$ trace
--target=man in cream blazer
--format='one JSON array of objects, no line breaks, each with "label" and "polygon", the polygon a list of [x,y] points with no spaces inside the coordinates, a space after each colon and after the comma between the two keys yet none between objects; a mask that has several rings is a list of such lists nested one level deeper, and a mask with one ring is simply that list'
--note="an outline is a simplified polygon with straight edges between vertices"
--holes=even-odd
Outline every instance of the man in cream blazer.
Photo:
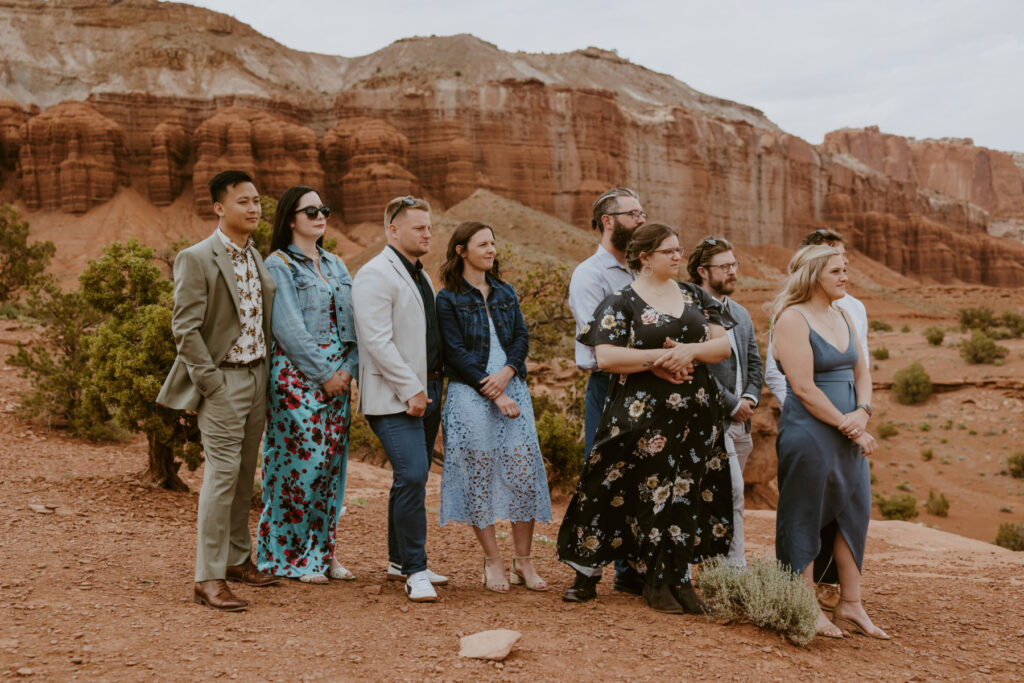
[{"label": "man in cream blazer", "polygon": [[210,237],[178,253],[174,266],[174,305],[171,326],[178,354],[157,398],[157,403],[175,409],[197,411],[205,460],[203,482],[198,503],[196,567],[194,601],[224,611],[246,610],[248,602],[236,596],[227,585],[225,579],[260,587],[277,583],[277,578],[259,572],[251,559],[252,541],[248,525],[255,468],[266,419],[266,394],[272,306],[276,286],[249,237],[257,226],[261,213],[259,196],[250,176],[240,170],[218,173],[209,183],[219,226]]},{"label": "man in cream blazer", "polygon": [[389,495],[388,520],[389,579],[404,579],[409,600],[430,603],[438,598],[433,586],[446,584],[448,579],[427,569],[425,489],[441,415],[442,365],[440,336],[434,305],[434,289],[419,259],[429,252],[431,235],[430,205],[425,200],[401,196],[388,203],[384,217],[388,246],[359,270],[353,282],[352,296],[360,362],[357,409],[366,415],[369,424],[382,443],[393,470],[393,484]]}]

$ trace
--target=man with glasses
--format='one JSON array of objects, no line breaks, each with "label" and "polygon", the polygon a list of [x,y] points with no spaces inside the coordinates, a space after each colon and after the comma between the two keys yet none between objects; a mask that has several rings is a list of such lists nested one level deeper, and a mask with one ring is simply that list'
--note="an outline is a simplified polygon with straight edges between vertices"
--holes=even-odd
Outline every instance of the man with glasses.
[{"label": "man with glasses", "polygon": [[731,244],[723,238],[710,237],[703,240],[690,255],[687,266],[691,281],[699,285],[722,304],[726,312],[737,324],[728,333],[732,350],[729,358],[708,367],[718,384],[726,410],[730,413],[731,419],[726,427],[725,440],[732,480],[734,531],[726,561],[735,566],[745,566],[743,524],[744,492],[743,469],[753,447],[751,431],[753,410],[758,406],[762,388],[762,364],[750,315],[744,307],[729,298],[736,288],[739,265]]},{"label": "man with glasses", "polygon": [[[623,187],[615,187],[600,195],[593,204],[591,226],[601,234],[601,241],[594,255],[579,264],[574,271],[569,285],[569,304],[575,320],[577,336],[593,317],[596,307],[609,295],[632,283],[634,276],[626,266],[625,253],[634,230],[645,222],[646,215],[634,190]],[[593,348],[577,342],[575,344],[575,362],[580,370],[590,373],[586,391],[584,436],[584,461],[589,458],[611,380],[611,375],[598,369]],[[614,590],[639,595],[643,592],[644,578],[622,560],[616,560]],[[596,596],[596,584],[600,577],[590,577],[577,573],[576,581],[563,596],[565,601],[584,602]]]},{"label": "man with glasses", "polygon": [[359,356],[358,406],[381,441],[394,473],[388,506],[388,580],[404,580],[409,599],[416,602],[432,602],[438,600],[433,585],[447,585],[448,579],[427,569],[425,489],[441,415],[442,357],[433,286],[420,258],[429,252],[432,228],[429,203],[414,197],[397,197],[385,207],[384,222],[388,246],[359,270],[354,280],[352,295]]}]

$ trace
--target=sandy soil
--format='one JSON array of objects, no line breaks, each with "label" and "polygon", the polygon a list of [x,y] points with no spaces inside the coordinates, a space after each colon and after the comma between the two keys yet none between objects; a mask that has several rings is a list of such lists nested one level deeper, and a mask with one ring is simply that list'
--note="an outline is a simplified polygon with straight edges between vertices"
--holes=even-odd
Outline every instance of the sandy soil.
[{"label": "sandy soil", "polygon": [[[64,680],[185,680],[215,678],[254,680],[544,680],[589,677],[604,680],[642,680],[658,675],[674,678],[764,680],[865,678],[895,680],[986,677],[1016,681],[1024,665],[1024,554],[905,522],[873,522],[865,565],[865,601],[878,623],[895,636],[889,644],[857,636],[844,641],[818,639],[805,649],[788,645],[776,635],[747,625],[721,625],[698,617],[655,615],[637,599],[611,592],[608,580],[599,586],[599,600],[583,605],[564,604],[558,597],[571,581],[571,572],[555,561],[553,544],[562,507],[556,505],[556,524],[538,525],[535,551],[542,574],[554,585],[551,592],[537,595],[518,588],[506,597],[485,592],[479,584],[481,555],[468,527],[437,528],[439,476],[431,476],[428,495],[430,565],[453,579],[436,605],[408,604],[398,583],[384,582],[388,471],[358,461],[351,464],[346,514],[339,525],[339,558],[359,579],[322,587],[289,582],[275,588],[238,590],[254,604],[247,613],[221,615],[191,602],[195,512],[202,470],[185,475],[194,491],[182,494],[142,488],[135,477],[144,462],[144,446],[138,439],[124,444],[88,444],[11,415],[16,389],[25,385],[8,366],[0,368],[0,548],[3,570],[0,580],[0,676]],[[524,634],[514,653],[501,666],[457,657],[459,636],[491,628],[512,628]],[[748,552],[773,554],[774,514],[768,510],[747,512]],[[0,326],[0,356],[29,333],[9,323]],[[966,480],[964,490],[982,506],[993,493],[976,487]],[[52,513],[35,512],[29,505],[52,506]],[[958,500],[950,514],[954,516],[969,506]],[[937,476],[952,483],[954,467]],[[511,556],[510,538],[503,539],[505,554]],[[924,474],[920,464],[904,476]]]}]

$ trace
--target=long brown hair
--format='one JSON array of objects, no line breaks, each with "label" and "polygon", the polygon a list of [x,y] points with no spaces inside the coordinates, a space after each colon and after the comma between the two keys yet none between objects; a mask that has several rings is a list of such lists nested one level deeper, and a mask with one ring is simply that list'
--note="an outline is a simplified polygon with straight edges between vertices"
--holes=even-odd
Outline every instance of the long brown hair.
[{"label": "long brown hair", "polygon": [[[455,293],[460,293],[463,289],[464,284],[463,275],[463,259],[457,251],[457,247],[462,247],[464,253],[469,242],[476,233],[484,229],[490,230],[494,236],[494,230],[487,224],[477,221],[464,221],[457,226],[450,237],[446,254],[446,259],[440,270],[440,277],[444,287]],[[501,282],[498,258],[495,258],[492,266],[488,273],[494,280]]]}]

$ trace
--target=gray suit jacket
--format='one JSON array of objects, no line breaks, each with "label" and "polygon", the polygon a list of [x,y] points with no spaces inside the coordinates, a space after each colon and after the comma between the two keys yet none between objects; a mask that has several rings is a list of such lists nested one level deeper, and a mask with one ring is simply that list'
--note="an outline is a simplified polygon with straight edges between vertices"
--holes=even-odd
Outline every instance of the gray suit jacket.
[{"label": "gray suit jacket", "polygon": [[427,387],[426,316],[422,297],[416,284],[396,253],[388,246],[383,251],[360,268],[353,282],[352,297],[359,357],[358,398],[356,410],[368,415],[386,415],[404,412],[407,408],[407,401]]},{"label": "gray suit jacket", "polygon": [[[210,237],[178,253],[174,265],[174,304],[171,327],[177,348],[177,356],[156,400],[160,404],[173,409],[196,410],[202,398],[209,396],[224,383],[224,374],[219,366],[241,333],[238,290],[230,257],[215,231]],[[253,250],[262,286],[263,326],[269,354],[271,335],[271,315],[276,285],[258,253]],[[269,367],[265,356],[264,369]]]},{"label": "gray suit jacket", "polygon": [[[728,359],[708,366],[718,384],[727,413],[732,413],[743,395],[752,396],[758,403],[761,395],[763,363],[759,353],[752,321],[746,309],[729,298],[727,306],[728,312],[737,324],[733,329],[739,356],[733,351]],[[736,366],[739,362],[743,388],[738,396],[734,390],[736,382]],[[751,424],[749,419],[744,425],[749,432]]]}]

